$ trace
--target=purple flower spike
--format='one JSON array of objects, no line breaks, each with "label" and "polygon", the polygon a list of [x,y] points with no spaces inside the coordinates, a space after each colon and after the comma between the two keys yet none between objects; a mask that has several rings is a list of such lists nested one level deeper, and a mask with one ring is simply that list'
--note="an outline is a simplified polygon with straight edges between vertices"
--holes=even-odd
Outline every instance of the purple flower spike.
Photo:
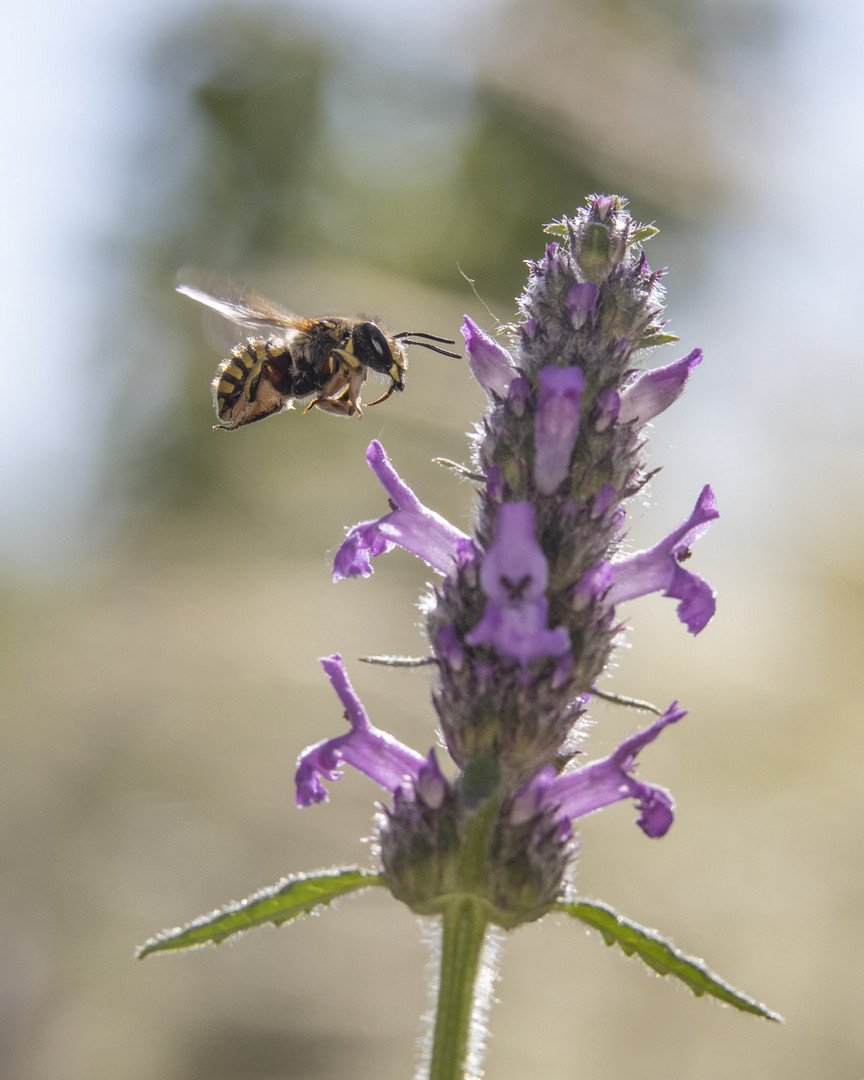
[{"label": "purple flower spike", "polygon": [[464,638],[470,646],[489,642],[501,655],[518,660],[524,667],[533,660],[546,656],[559,656],[570,650],[569,634],[564,627],[548,628],[549,604],[545,594],[548,581],[548,562],[535,536],[535,517],[533,508],[528,502],[504,503],[499,509],[494,540],[481,563],[480,582],[487,599],[486,609],[480,621]]},{"label": "purple flower spike", "polygon": [[542,810],[557,811],[561,818],[573,821],[621,800],[630,798],[636,801],[641,812],[636,824],[651,838],[661,837],[667,832],[674,818],[674,802],[669,792],[663,788],[636,780],[632,775],[639,752],[657,737],[664,728],[685,716],[687,711],[679,708],[676,701],[655,723],[627,739],[609,756],[557,777],[553,766],[545,766],[523,787],[514,800],[512,815],[516,824]]},{"label": "purple flower spike", "polygon": [[462,329],[468,355],[471,371],[490,399],[494,400],[494,395],[502,399],[506,398],[509,384],[516,373],[511,355],[497,342],[477,326],[469,317],[465,316]]},{"label": "purple flower spike", "polygon": [[706,485],[688,519],[655,547],[611,565],[611,584],[607,597],[612,605],[657,591],[680,601],[677,610],[678,616],[692,634],[700,632],[714,615],[716,607],[715,592],[705,580],[683,568],[681,562],[688,557],[691,545],[705,533],[711,521],[719,517],[712,488]]},{"label": "purple flower spike", "polygon": [[702,350],[697,348],[685,357],[666,366],[644,372],[635,379],[620,395],[620,411],[618,419],[620,423],[645,424],[674,403],[683,391],[692,369],[702,361]]},{"label": "purple flower spike", "polygon": [[579,429],[582,392],[584,387],[584,373],[577,367],[562,368],[548,365],[538,373],[541,387],[535,420],[535,453],[534,479],[540,491],[548,495],[553,494],[569,474],[571,457]]},{"label": "purple flower spike", "polygon": [[341,656],[335,654],[320,661],[343,705],[351,730],[346,734],[325,740],[306,748],[299,757],[295,777],[298,806],[303,807],[328,800],[328,794],[322,781],[337,781],[340,777],[343,764],[349,764],[392,793],[415,786],[423,773],[432,767],[427,759],[388,734],[372,726],[361,702],[348,679]]},{"label": "purple flower spike", "polygon": [[394,470],[381,444],[377,440],[370,443],[367,452],[367,461],[389,496],[392,512],[376,520],[361,523],[350,529],[334,558],[333,581],[356,576],[366,577],[372,574],[371,558],[387,552],[397,545],[412,553],[443,574],[471,557],[475,547],[469,537],[421,502]]}]

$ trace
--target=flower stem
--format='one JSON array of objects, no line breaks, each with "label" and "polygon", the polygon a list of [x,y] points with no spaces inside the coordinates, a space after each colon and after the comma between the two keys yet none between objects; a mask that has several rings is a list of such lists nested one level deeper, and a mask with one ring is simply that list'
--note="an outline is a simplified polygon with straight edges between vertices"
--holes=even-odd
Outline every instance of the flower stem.
[{"label": "flower stem", "polygon": [[475,1011],[475,994],[488,919],[483,903],[473,896],[454,897],[442,913],[442,928],[440,979],[429,1080],[460,1080],[465,1076],[469,1053],[473,1043],[481,1041],[479,1032],[471,1032]]}]

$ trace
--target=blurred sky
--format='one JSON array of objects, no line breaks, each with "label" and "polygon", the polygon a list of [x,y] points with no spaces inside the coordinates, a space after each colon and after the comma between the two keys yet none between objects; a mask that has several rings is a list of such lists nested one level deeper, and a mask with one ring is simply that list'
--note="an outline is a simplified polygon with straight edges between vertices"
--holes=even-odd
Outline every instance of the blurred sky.
[{"label": "blurred sky", "polygon": [[[759,51],[760,40],[725,50],[724,93],[711,120],[731,173],[733,195],[704,226],[710,244],[697,289],[687,294],[687,267],[673,267],[674,327],[686,344],[703,343],[709,361],[700,373],[705,389],[693,429],[708,423],[714,433],[710,446],[690,440],[694,485],[709,475],[722,492],[725,472],[748,482],[754,513],[769,494],[768,518],[787,526],[785,511],[819,503],[827,488],[853,481],[861,467],[861,403],[864,375],[856,324],[861,297],[857,273],[864,228],[858,202],[864,176],[864,141],[859,137],[864,76],[860,62],[864,7],[839,0],[779,0],[775,5],[723,4],[726,19],[755,12],[774,28],[770,48]],[[100,289],[123,272],[111,245],[127,193],[122,178],[135,158],[150,99],[141,68],[155,38],[184,15],[214,10],[207,0],[43,3],[13,7],[7,15],[2,123],[7,151],[0,187],[5,205],[2,328],[14,392],[0,436],[3,496],[0,512],[0,547],[9,570],[42,564],[78,538],[91,503],[104,431],[104,397],[80,368],[81,358],[111,345],[99,339]],[[473,66],[483,54],[483,20],[495,19],[495,0],[425,4],[311,0],[290,10],[350,44],[352,28],[374,25],[381,34],[381,56],[395,48],[404,62],[435,63],[457,72]],[[707,4],[705,20],[717,17]],[[778,483],[788,492],[777,500]]]},{"label": "blurred sky", "polygon": [[[103,448],[102,397],[86,378],[75,378],[81,357],[111,344],[100,340],[101,290],[112,276],[123,272],[112,246],[129,189],[125,181],[146,130],[152,90],[142,71],[155,42],[171,27],[221,6],[205,0],[133,0],[119,5],[93,0],[65,4],[57,0],[39,0],[10,9],[0,118],[8,159],[0,177],[0,194],[7,209],[4,230],[2,338],[22,359],[13,363],[15,392],[21,406],[10,410],[0,436],[0,465],[3,496],[0,508],[0,550],[8,568],[46,569],[44,558],[54,559],[70,543],[80,543],[93,502],[99,453]],[[458,35],[491,0],[442,0],[433,4],[406,4],[391,0],[358,3],[353,0],[307,0],[282,6],[302,25],[305,19],[313,29],[326,25],[330,41],[344,39],[346,49],[356,28],[377,28],[385,64],[388,49],[406,49],[419,65],[428,64],[446,48],[446,63],[457,69],[464,60]],[[267,5],[240,3],[232,8],[266,11]]]}]

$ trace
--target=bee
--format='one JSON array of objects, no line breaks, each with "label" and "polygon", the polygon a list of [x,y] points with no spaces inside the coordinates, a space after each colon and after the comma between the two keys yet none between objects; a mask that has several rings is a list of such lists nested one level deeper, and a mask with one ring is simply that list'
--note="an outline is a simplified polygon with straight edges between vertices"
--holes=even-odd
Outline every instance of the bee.
[{"label": "bee", "polygon": [[293,407],[293,401],[311,398],[303,413],[315,408],[339,416],[363,416],[359,394],[371,370],[390,378],[389,387],[370,407],[388,399],[396,391],[403,391],[407,363],[405,345],[417,345],[456,359],[460,356],[432,343],[455,344],[454,340],[414,331],[391,334],[376,322],[359,315],[355,319],[335,314],[310,319],[297,316],[278,304],[248,289],[233,296],[227,288],[216,294],[189,284],[178,284],[177,291],[209,307],[254,335],[246,338],[222,360],[212,382],[213,402],[219,422],[213,429],[233,430]]}]

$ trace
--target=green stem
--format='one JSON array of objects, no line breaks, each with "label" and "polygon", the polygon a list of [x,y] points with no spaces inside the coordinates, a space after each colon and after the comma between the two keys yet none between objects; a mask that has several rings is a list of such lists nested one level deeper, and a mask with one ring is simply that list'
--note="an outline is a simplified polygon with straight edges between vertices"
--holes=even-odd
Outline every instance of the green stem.
[{"label": "green stem", "polygon": [[463,896],[453,899],[442,912],[442,928],[440,979],[429,1080],[459,1080],[463,1077],[469,1048],[475,1001],[475,989],[488,921],[483,903],[476,898]]}]

